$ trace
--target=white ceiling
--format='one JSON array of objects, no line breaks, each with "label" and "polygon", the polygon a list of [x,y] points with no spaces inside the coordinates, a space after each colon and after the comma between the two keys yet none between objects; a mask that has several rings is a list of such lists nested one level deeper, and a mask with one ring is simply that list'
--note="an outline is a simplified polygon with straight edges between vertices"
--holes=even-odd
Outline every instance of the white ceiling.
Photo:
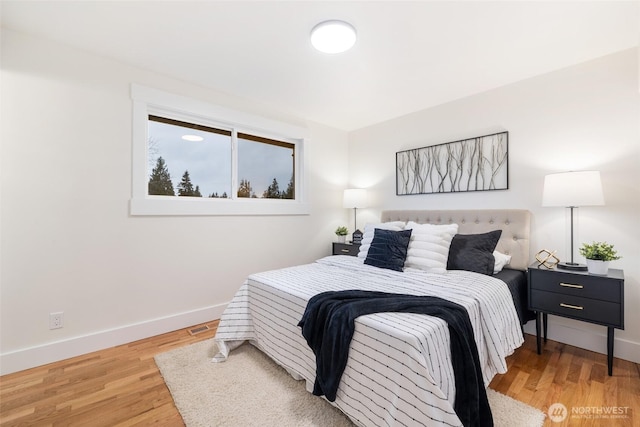
[{"label": "white ceiling", "polygon": [[[209,1],[25,1],[2,1],[2,26],[19,31],[43,36],[107,57],[267,105],[279,111],[345,130],[352,130],[636,46],[640,40],[640,2],[470,1],[374,2],[284,1],[231,2]],[[346,20],[356,27],[359,39],[353,49],[341,54],[329,55],[314,51],[309,42],[309,32],[314,25],[328,19]]]}]

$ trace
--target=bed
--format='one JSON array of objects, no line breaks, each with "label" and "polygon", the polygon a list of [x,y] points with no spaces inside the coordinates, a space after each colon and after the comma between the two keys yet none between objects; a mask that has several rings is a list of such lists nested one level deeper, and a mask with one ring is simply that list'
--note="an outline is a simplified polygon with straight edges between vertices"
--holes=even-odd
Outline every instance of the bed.
[{"label": "bed", "polygon": [[[223,313],[214,339],[220,351],[212,359],[221,362],[232,356],[231,351],[246,341],[256,346],[297,379],[305,381],[308,392],[313,390],[316,368],[314,354],[303,337],[298,324],[310,298],[322,292],[354,289],[404,294],[438,296],[466,307],[472,325],[485,387],[496,374],[507,371],[505,358],[523,343],[522,325],[534,317],[526,309],[526,269],[529,262],[529,242],[530,212],[523,210],[442,210],[436,211],[388,210],[381,213],[381,223],[412,225],[414,239],[424,229],[431,233],[434,227],[457,225],[455,239],[501,230],[495,250],[511,258],[499,274],[484,274],[463,270],[449,270],[420,266],[422,258],[400,271],[365,264],[367,238],[377,228],[385,228],[380,224],[368,224],[359,256],[328,256],[310,264],[253,274],[247,278]],[[436,317],[407,313],[377,313],[356,318],[348,359],[333,404],[359,426],[462,425],[453,407],[456,394],[454,376],[451,364],[450,337],[446,322]],[[416,252],[409,243],[408,261]]]}]

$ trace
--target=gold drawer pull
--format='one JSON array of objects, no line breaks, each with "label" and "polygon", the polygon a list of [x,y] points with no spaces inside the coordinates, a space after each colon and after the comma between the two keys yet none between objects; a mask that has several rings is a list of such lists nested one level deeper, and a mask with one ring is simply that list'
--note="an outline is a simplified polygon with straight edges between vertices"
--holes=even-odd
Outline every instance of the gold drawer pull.
[{"label": "gold drawer pull", "polygon": [[583,310],[583,308],[582,306],[578,306],[562,303],[560,303],[560,305],[561,307],[573,309],[578,310]]},{"label": "gold drawer pull", "polygon": [[341,252],[345,253],[349,253],[350,252],[349,249],[341,249]]},{"label": "gold drawer pull", "polygon": [[560,286],[565,287],[580,289],[583,289],[583,285],[578,285],[566,283],[562,283],[561,281]]}]

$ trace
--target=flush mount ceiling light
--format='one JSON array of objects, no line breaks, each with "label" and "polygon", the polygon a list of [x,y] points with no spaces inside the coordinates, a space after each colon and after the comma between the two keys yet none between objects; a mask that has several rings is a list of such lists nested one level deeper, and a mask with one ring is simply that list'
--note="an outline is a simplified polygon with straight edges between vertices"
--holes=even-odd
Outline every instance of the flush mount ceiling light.
[{"label": "flush mount ceiling light", "polygon": [[311,44],[318,50],[325,53],[338,53],[343,52],[351,48],[356,43],[356,30],[352,25],[346,22],[337,20],[331,20],[322,22],[315,26],[311,32]]},{"label": "flush mount ceiling light", "polygon": [[204,140],[204,138],[200,136],[196,135],[186,134],[188,135],[183,135],[181,138],[184,140],[188,141],[199,142]]}]

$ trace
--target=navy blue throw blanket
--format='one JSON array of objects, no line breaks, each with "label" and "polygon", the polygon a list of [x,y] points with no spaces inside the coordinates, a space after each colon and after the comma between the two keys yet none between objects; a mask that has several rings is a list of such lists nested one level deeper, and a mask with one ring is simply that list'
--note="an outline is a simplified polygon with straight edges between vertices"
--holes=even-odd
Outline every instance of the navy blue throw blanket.
[{"label": "navy blue throw blanket", "polygon": [[316,377],[313,394],[319,396],[324,395],[330,401],[335,401],[337,389],[347,362],[350,343],[354,332],[355,320],[358,316],[381,312],[402,312],[424,314],[439,317],[447,322],[450,333],[451,351],[456,390],[454,409],[464,426],[493,426],[493,420],[484,384],[472,326],[466,309],[458,304],[437,297],[408,295],[356,290],[331,291],[318,294],[310,299],[301,320],[298,325],[302,328],[302,334],[316,357]]}]

